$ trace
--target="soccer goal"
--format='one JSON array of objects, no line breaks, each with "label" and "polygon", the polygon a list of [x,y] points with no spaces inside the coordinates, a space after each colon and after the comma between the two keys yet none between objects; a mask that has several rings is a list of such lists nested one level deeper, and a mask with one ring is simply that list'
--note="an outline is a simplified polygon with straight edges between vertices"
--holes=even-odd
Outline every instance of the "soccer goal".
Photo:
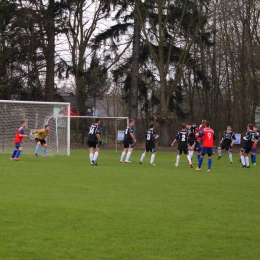
[{"label": "soccer goal", "polygon": [[[122,144],[122,135],[126,128],[129,124],[129,117],[97,117],[100,119],[101,137],[103,146],[108,148],[117,150],[119,145]],[[92,116],[71,116],[71,146],[75,146],[84,144],[87,145],[88,129],[91,124],[93,124],[96,117]]]},{"label": "soccer goal", "polygon": [[[46,139],[47,144],[48,146],[47,155],[70,155],[70,116],[68,112],[70,109],[70,103],[58,102],[44,102],[22,101],[0,100],[0,140],[1,144],[0,153],[11,153],[14,148],[14,138],[17,131],[21,124],[21,121],[27,121],[27,127],[25,130],[25,134],[30,134],[31,130],[44,128],[46,124],[50,124],[50,132]],[[23,154],[30,154],[34,155],[35,143],[34,139],[24,137]]]}]

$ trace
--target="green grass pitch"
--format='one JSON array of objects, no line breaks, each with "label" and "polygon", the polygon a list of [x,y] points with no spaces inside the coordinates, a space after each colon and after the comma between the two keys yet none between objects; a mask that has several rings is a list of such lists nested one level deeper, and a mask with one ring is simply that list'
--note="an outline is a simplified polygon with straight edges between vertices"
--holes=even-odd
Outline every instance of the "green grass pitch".
[{"label": "green grass pitch", "polygon": [[120,151],[101,151],[98,160],[99,166],[90,166],[87,150],[72,150],[71,156],[35,157],[21,154],[19,162],[9,160],[10,154],[0,154],[0,260],[53,260],[60,259],[64,260],[129,259],[151,260],[194,259],[260,259],[260,178],[259,165],[243,170],[237,161],[238,155],[234,155],[234,163],[230,165],[225,151],[220,161],[214,154],[211,174],[207,172],[207,158],[204,162],[200,173],[188,166],[186,158],[182,155],[179,168],[174,167],[176,152],[158,152],[155,159],[156,167],[149,166],[150,154],[146,155],[143,165],[138,164],[142,151],[134,151],[131,157],[132,164],[119,164]]}]

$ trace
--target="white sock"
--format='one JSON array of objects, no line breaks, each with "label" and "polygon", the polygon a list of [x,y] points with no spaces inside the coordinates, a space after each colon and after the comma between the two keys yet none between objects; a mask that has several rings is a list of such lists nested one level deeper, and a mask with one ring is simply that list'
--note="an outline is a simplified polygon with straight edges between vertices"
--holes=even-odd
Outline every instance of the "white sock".
[{"label": "white sock", "polygon": [[218,156],[222,156],[222,152],[219,148],[218,151]]},{"label": "white sock", "polygon": [[180,159],[180,155],[177,155],[176,162],[176,166],[180,165],[179,164]]},{"label": "white sock", "polygon": [[187,155],[187,160],[188,158],[189,163],[191,163],[191,160],[190,155]]},{"label": "white sock", "polygon": [[249,157],[247,157],[249,156],[245,157],[245,165],[248,166],[249,166]]},{"label": "white sock", "polygon": [[99,153],[97,152],[95,152],[94,155],[94,161],[96,161],[98,157]]},{"label": "white sock", "polygon": [[151,157],[150,164],[152,164],[153,163],[155,158],[155,154],[152,154]]},{"label": "white sock", "polygon": [[241,159],[242,166],[243,165],[245,165],[245,158],[242,154]]},{"label": "white sock", "polygon": [[192,160],[193,154],[194,156],[194,151],[192,151],[194,150],[190,151],[190,157]]},{"label": "white sock", "polygon": [[93,158],[93,154],[89,154],[90,162],[92,162]]},{"label": "white sock", "polygon": [[144,159],[146,155],[144,152],[141,157],[140,161],[143,162]]},{"label": "white sock", "polygon": [[128,152],[126,157],[126,161],[129,161],[131,154],[131,152]]},{"label": "white sock", "polygon": [[230,152],[229,157],[230,162],[233,162],[232,156],[232,152],[231,154]]},{"label": "white sock", "polygon": [[122,162],[123,161],[126,154],[123,150],[120,161]]}]

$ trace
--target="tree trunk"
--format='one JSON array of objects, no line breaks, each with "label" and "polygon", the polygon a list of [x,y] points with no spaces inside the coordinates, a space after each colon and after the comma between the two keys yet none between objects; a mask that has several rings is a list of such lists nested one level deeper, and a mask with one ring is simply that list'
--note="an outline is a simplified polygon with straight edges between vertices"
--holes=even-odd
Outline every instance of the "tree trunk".
[{"label": "tree trunk", "polygon": [[136,120],[135,126],[137,130],[137,126],[138,122],[137,123],[138,115],[138,92],[139,86],[138,81],[139,81],[137,76],[139,72],[139,65],[140,45],[140,28],[137,17],[134,20],[134,31],[133,40],[132,61],[132,72],[131,81],[130,98],[130,102],[129,117]]},{"label": "tree trunk", "polygon": [[[84,58],[82,55],[83,52],[80,47],[79,55],[79,59],[76,69],[76,83],[77,95],[76,99],[78,103],[77,105],[79,114],[81,116],[86,116],[86,112],[85,103],[87,97],[86,92],[86,88],[84,80]],[[85,134],[87,130],[86,119],[82,118],[81,117],[79,121],[80,137],[81,135],[80,140],[81,144],[84,144],[84,140]]]},{"label": "tree trunk", "polygon": [[168,147],[170,144],[169,127],[169,122],[167,121],[160,121],[160,131],[159,135],[160,133],[161,146],[166,147]]},{"label": "tree trunk", "polygon": [[55,34],[54,13],[54,0],[49,0],[49,2],[46,19],[46,32],[47,36],[46,57],[46,75],[45,96],[45,100],[48,101],[53,101],[54,99],[54,68],[55,64],[54,60],[55,46]]}]

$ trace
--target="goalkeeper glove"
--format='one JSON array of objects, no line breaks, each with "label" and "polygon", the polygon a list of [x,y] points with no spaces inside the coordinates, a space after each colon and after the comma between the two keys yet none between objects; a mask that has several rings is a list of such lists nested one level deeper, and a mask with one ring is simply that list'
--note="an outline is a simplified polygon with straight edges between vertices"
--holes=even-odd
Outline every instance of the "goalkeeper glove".
[{"label": "goalkeeper glove", "polygon": [[102,140],[98,141],[98,146],[99,148],[102,144],[102,141],[100,141]]}]

